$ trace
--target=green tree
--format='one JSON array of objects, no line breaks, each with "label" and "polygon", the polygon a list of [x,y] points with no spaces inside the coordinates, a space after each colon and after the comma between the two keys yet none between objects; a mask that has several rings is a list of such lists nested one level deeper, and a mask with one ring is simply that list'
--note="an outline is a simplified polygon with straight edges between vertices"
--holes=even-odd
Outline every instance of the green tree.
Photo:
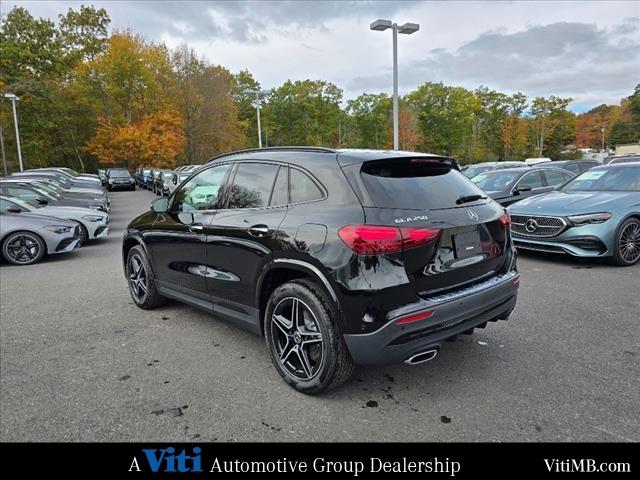
[{"label": "green tree", "polygon": [[305,80],[304,81],[286,82],[271,94],[263,110],[265,119],[272,129],[271,138],[271,145],[298,145],[337,146],[340,142],[340,123],[343,117],[341,111],[342,90],[330,82]]},{"label": "green tree", "polygon": [[392,101],[390,97],[384,93],[378,94],[370,94],[364,93],[354,99],[348,101],[346,111],[351,120],[351,126],[354,131],[354,137],[350,140],[351,146],[359,148],[373,148],[377,149],[384,148],[388,141],[388,133],[391,121]]}]

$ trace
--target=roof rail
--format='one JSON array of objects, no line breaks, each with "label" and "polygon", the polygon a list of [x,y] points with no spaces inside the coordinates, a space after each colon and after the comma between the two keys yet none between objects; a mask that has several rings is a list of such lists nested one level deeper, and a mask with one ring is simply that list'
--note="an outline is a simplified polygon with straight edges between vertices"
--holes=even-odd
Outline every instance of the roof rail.
[{"label": "roof rail", "polygon": [[229,152],[213,157],[205,162],[205,165],[215,160],[229,156],[240,154],[256,152],[262,152],[267,151],[271,152],[276,151],[304,151],[308,152],[331,153],[337,153],[337,150],[325,147],[303,146],[280,146],[276,147],[269,147],[246,149]]}]

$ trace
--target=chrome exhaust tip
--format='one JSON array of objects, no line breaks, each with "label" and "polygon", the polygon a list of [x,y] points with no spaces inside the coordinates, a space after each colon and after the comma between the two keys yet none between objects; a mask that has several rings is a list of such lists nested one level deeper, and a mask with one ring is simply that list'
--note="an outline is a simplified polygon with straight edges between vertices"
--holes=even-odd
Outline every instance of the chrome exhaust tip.
[{"label": "chrome exhaust tip", "polygon": [[430,349],[411,356],[404,362],[410,365],[415,365],[429,361],[435,358],[438,353],[438,349]]}]

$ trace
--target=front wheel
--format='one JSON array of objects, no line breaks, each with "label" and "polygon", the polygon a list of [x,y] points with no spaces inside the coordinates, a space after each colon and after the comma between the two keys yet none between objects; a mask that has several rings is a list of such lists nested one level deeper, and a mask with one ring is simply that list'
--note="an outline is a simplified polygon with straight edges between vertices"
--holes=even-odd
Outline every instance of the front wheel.
[{"label": "front wheel", "polygon": [[614,249],[614,254],[612,258],[613,263],[620,266],[632,266],[640,261],[640,220],[635,218],[628,218],[619,228],[616,235]]},{"label": "front wheel", "polygon": [[46,252],[46,246],[41,237],[33,233],[25,231],[20,231],[9,234],[2,244],[2,256],[9,262],[15,265],[29,265],[34,264],[40,261]]},{"label": "front wheel", "polygon": [[80,239],[78,243],[79,247],[83,245],[89,240],[89,236],[88,232],[86,228],[82,223],[78,222],[75,222],[78,224],[80,233]]},{"label": "front wheel", "polygon": [[152,309],[165,303],[166,298],[158,293],[148,258],[144,250],[141,246],[134,246],[129,252],[127,256],[126,273],[130,294],[135,304],[142,309]]},{"label": "front wheel", "polygon": [[354,369],[354,363],[348,351],[339,328],[337,307],[320,286],[309,280],[295,280],[284,284],[275,289],[268,302],[264,320],[264,333],[275,367],[286,382],[295,389],[307,394],[318,394],[324,391],[338,387],[349,379]]}]

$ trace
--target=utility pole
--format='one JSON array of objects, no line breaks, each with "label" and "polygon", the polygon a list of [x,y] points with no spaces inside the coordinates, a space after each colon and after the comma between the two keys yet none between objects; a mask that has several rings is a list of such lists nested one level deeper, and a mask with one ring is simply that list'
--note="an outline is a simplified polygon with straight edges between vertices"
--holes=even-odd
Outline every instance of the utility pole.
[{"label": "utility pole", "polygon": [[11,101],[13,110],[13,114],[15,129],[16,140],[18,156],[20,172],[24,170],[23,166],[23,162],[21,150],[19,131],[17,115],[16,106],[16,102],[20,100],[15,94],[9,93],[5,93],[4,97]]},{"label": "utility pole", "polygon": [[602,126],[601,130],[602,136],[602,151],[604,154],[605,148],[605,133],[606,123]]},{"label": "utility pole", "polygon": [[393,47],[393,150],[399,150],[399,131],[398,94],[398,51],[397,53],[398,34],[411,34],[419,31],[419,25],[414,23],[407,23],[400,25],[389,20],[379,19],[371,23],[370,30],[379,31],[383,31],[387,29],[392,29]]}]

